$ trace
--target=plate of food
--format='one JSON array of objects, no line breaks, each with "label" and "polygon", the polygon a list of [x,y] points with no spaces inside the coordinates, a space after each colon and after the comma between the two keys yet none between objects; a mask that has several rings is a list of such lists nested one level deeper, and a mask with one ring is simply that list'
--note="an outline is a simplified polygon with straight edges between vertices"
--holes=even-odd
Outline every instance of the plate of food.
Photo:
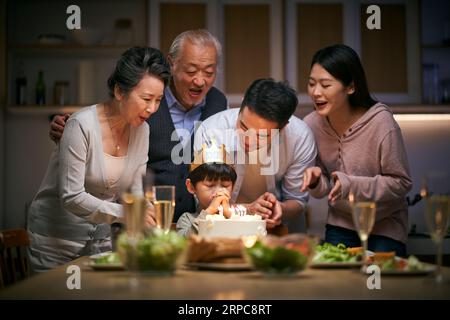
[{"label": "plate of food", "polygon": [[395,252],[383,252],[379,253],[375,253],[367,259],[369,264],[375,264],[379,266],[382,275],[405,276],[426,275],[431,273],[436,270],[436,266],[431,264],[426,263],[419,261],[413,254],[407,258],[403,258],[395,256]]},{"label": "plate of food", "polygon": [[224,238],[206,238],[195,235],[189,238],[189,245],[186,266],[191,268],[207,270],[230,271],[251,270],[251,265],[246,262],[242,256],[242,239]]},{"label": "plate of food", "polygon": [[[330,243],[325,243],[316,247],[315,254],[312,260],[311,264],[311,268],[346,268],[361,267],[363,263],[363,247],[356,247],[348,248],[343,244],[334,245]],[[372,253],[368,251],[365,253],[370,256]]]},{"label": "plate of food", "polygon": [[87,264],[92,268],[95,270],[124,270],[124,267],[119,258],[118,254],[115,252],[106,252],[102,253],[89,256],[90,260]]}]

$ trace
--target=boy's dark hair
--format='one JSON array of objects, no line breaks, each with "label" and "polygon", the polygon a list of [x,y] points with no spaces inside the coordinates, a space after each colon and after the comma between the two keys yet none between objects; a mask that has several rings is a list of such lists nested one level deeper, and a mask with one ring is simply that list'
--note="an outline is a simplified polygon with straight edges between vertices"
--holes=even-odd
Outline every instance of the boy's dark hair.
[{"label": "boy's dark hair", "polygon": [[285,82],[277,82],[269,77],[264,79],[258,79],[253,82],[247,90],[241,105],[240,112],[246,107],[263,118],[277,123],[280,128],[287,124],[290,118],[295,111],[298,103],[296,92]]},{"label": "boy's dark hair", "polygon": [[191,181],[194,186],[199,182],[206,180],[211,181],[223,180],[224,181],[230,181],[234,184],[237,178],[236,172],[233,167],[227,164],[221,163],[204,163],[189,173],[188,177]]},{"label": "boy's dark hair", "polygon": [[109,94],[111,98],[114,97],[114,89],[116,84],[124,94],[128,94],[141,80],[146,75],[154,76],[162,80],[165,86],[167,85],[170,78],[170,67],[168,62],[160,50],[150,47],[132,47],[124,52],[119,59],[113,72],[108,79],[108,84]]}]

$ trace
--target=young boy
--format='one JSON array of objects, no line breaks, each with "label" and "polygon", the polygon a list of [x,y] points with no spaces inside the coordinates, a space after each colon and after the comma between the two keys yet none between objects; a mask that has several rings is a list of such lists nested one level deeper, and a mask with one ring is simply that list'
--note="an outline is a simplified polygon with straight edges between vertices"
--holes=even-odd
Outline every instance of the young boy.
[{"label": "young boy", "polygon": [[188,191],[193,194],[197,201],[197,212],[193,213],[186,212],[179,218],[176,226],[178,233],[187,237],[198,232],[198,219],[204,219],[209,214],[216,214],[219,210],[219,206],[223,207],[225,216],[230,217],[229,205],[230,195],[237,177],[236,173],[232,166],[224,163],[214,163],[204,163],[192,170],[186,180],[186,186]]}]

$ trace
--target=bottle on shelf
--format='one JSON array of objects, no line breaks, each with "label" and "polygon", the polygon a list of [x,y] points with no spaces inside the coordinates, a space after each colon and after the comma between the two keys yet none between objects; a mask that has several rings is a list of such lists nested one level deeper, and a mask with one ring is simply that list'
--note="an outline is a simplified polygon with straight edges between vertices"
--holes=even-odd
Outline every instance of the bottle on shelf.
[{"label": "bottle on shelf", "polygon": [[134,35],[133,24],[131,19],[119,19],[115,21],[115,29],[114,44],[119,46],[122,45],[130,45],[135,42],[134,41]]},{"label": "bottle on shelf", "polygon": [[54,104],[57,105],[63,106],[68,104],[69,86],[69,82],[67,81],[56,81],[54,85]]},{"label": "bottle on shelf", "polygon": [[35,87],[36,93],[36,104],[39,105],[45,105],[46,103],[46,88],[44,80],[44,74],[42,70],[40,70],[38,74],[38,78],[36,84],[36,89]]},{"label": "bottle on shelf", "polygon": [[441,81],[442,93],[442,103],[446,104],[450,104],[450,78],[446,79],[444,79]]},{"label": "bottle on shelf", "polygon": [[15,103],[18,105],[26,105],[27,103],[27,80],[24,74],[23,66],[23,62],[20,62],[18,76],[16,79],[16,99]]},{"label": "bottle on shelf", "polygon": [[439,86],[439,65],[436,63],[423,63],[423,94],[422,99],[424,104],[436,104],[440,103]]}]

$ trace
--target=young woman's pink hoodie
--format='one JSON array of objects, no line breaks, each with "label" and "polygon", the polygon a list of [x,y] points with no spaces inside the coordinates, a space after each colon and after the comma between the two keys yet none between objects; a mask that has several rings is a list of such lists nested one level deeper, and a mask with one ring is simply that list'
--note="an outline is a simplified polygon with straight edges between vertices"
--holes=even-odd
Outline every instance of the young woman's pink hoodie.
[{"label": "young woman's pink hoodie", "polygon": [[319,183],[315,188],[309,190],[311,195],[316,198],[321,198],[327,195],[331,189],[330,176],[332,172],[336,172],[342,185],[342,200],[338,200],[334,205],[329,205],[327,223],[333,225],[354,230],[348,198],[351,189],[355,195],[355,199],[361,201],[375,201],[377,205],[376,221],[372,233],[389,237],[402,242],[406,243],[408,231],[408,207],[406,201],[406,195],[412,187],[407,157],[400,128],[395,120],[391,111],[387,106],[381,103],[377,103],[373,106],[354,124],[340,137],[332,128],[327,119],[313,112],[306,116],[304,120],[313,131],[318,151],[318,166],[322,167],[323,173]]}]

